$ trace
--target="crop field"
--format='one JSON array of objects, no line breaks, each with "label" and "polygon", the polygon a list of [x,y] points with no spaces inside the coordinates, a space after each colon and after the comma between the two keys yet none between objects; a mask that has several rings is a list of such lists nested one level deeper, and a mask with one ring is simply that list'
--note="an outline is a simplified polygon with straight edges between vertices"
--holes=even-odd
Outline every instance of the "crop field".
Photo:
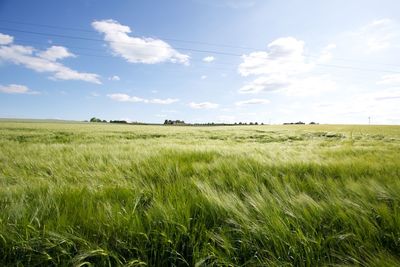
[{"label": "crop field", "polygon": [[2,121],[0,125],[0,266],[355,266],[400,266],[400,126],[304,125],[277,126],[273,125],[208,127],[119,125],[115,124]]}]

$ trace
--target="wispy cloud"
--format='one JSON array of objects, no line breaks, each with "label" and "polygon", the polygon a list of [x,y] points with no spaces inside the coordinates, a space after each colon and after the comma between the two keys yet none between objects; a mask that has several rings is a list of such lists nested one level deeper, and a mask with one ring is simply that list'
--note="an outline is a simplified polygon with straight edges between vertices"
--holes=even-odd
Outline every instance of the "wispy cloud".
[{"label": "wispy cloud", "polygon": [[388,75],[384,75],[381,80],[377,82],[377,84],[386,85],[391,85],[400,86],[400,74],[390,74]]},{"label": "wispy cloud", "polygon": [[168,98],[164,99],[152,98],[154,99],[147,99],[129,95],[121,93],[116,93],[114,94],[108,94],[107,96],[111,99],[115,101],[124,102],[138,103],[153,104],[162,104],[166,105],[167,104],[171,104],[179,101],[179,99]]},{"label": "wispy cloud", "polygon": [[2,86],[4,85],[0,85],[0,93],[13,94],[40,94],[39,92],[30,90],[27,86],[15,84],[9,84],[9,85]]},{"label": "wispy cloud", "polygon": [[109,76],[108,80],[113,81],[120,81],[120,77],[116,75],[114,75],[110,77]]},{"label": "wispy cloud", "polygon": [[209,63],[214,61],[215,59],[215,57],[211,56],[207,56],[203,58],[203,61]]},{"label": "wispy cloud", "polygon": [[169,61],[169,62],[187,64],[189,63],[189,56],[178,52],[167,43],[159,39],[143,37],[142,38],[129,36],[131,30],[129,26],[123,25],[117,21],[110,19],[106,20],[94,21],[92,24],[93,28],[104,35],[104,39],[108,44],[114,55],[120,56],[131,63],[135,63],[154,64]]},{"label": "wispy cloud", "polygon": [[261,99],[255,98],[253,99],[252,99],[241,101],[236,102],[235,105],[239,106],[250,105],[257,105],[264,104],[268,104],[271,102],[267,99]]},{"label": "wispy cloud", "polygon": [[365,44],[366,44],[369,52],[375,52],[383,50],[388,48],[392,46],[394,42],[396,37],[399,37],[399,32],[400,28],[398,24],[394,21],[390,19],[385,18],[381,19],[375,20],[363,27],[358,31],[354,33],[355,36]]},{"label": "wispy cloud", "polygon": [[219,105],[215,103],[207,102],[202,102],[198,103],[192,102],[190,104],[189,102],[189,107],[193,109],[214,109],[219,107]]}]

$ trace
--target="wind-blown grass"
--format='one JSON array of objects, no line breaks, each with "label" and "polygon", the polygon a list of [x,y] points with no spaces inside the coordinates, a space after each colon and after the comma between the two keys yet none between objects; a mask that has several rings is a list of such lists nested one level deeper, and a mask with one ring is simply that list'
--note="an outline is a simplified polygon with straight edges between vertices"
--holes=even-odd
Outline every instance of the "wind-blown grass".
[{"label": "wind-blown grass", "polygon": [[400,126],[327,126],[323,125],[297,126],[184,127],[21,122],[0,122],[0,265],[5,266],[252,266],[318,266],[325,265],[400,266]]}]

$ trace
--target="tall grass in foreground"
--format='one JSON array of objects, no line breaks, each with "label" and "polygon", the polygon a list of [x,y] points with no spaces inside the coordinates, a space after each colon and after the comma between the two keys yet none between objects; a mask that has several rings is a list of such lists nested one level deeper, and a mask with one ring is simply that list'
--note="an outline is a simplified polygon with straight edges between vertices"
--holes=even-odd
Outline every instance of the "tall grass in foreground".
[{"label": "tall grass in foreground", "polygon": [[389,266],[400,266],[400,127],[334,126],[316,126],[190,127],[134,126],[40,123],[22,123],[2,122],[0,126],[0,266],[324,266],[328,265]]}]

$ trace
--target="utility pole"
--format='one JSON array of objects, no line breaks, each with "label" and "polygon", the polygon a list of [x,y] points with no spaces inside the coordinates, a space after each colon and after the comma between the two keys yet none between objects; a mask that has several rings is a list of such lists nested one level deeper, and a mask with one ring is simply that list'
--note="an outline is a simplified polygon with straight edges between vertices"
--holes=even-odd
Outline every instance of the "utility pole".
[{"label": "utility pole", "polygon": [[371,117],[369,115],[368,120],[370,126],[371,123]]}]

